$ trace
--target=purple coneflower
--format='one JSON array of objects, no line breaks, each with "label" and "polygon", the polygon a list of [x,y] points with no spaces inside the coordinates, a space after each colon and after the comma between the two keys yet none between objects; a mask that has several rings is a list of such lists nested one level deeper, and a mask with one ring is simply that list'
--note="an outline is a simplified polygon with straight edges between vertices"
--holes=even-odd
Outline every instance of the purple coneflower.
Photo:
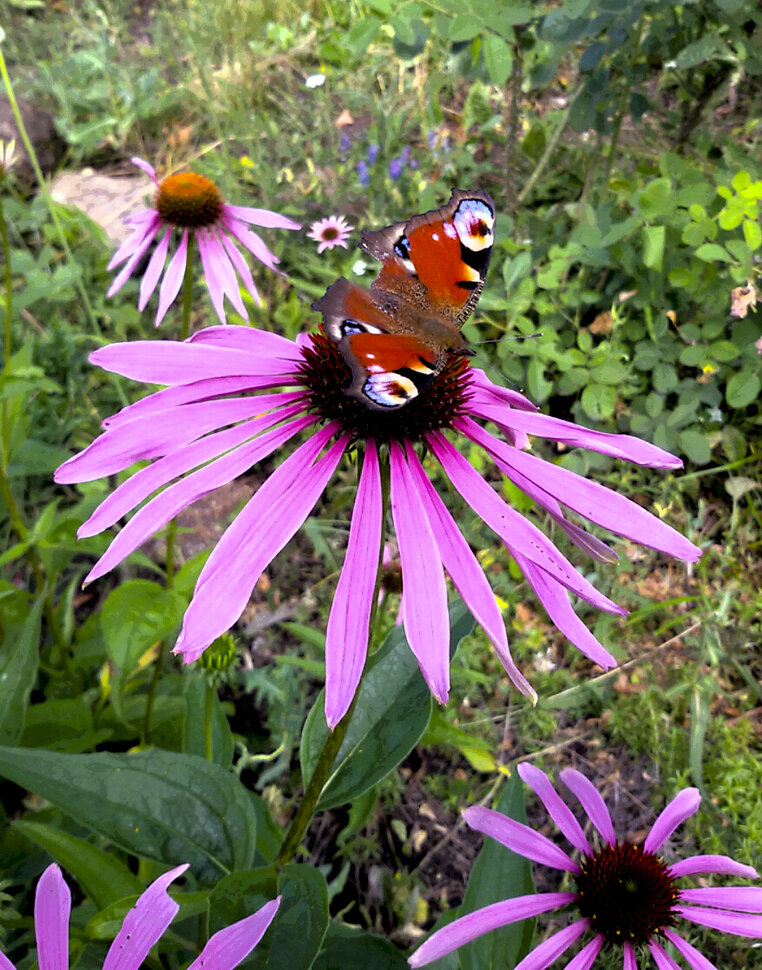
[{"label": "purple coneflower", "polygon": [[560,778],[576,798],[602,841],[594,850],[573,814],[541,770],[524,762],[518,769],[521,778],[537,795],[563,835],[581,856],[578,862],[546,836],[495,811],[477,806],[466,809],[463,816],[470,828],[486,834],[523,857],[572,875],[577,890],[509,898],[465,915],[434,933],[408,960],[412,967],[422,967],[489,931],[569,905],[576,907],[579,918],[540,943],[513,970],[545,970],[587,932],[594,937],[565,965],[566,970],[590,970],[602,948],[622,950],[622,970],[637,970],[636,951],[650,952],[659,970],[680,970],[678,965],[661,944],[668,940],[693,970],[716,970],[715,966],[674,929],[683,921],[754,939],[762,938],[762,888],[738,886],[723,888],[685,888],[679,884],[682,877],[711,872],[751,879],[760,877],[755,869],[722,855],[696,855],[670,864],[657,853],[679,825],[696,812],[702,799],[696,788],[683,788],[659,815],[642,845],[617,840],[607,807],[593,784],[578,770],[562,770]]},{"label": "purple coneflower", "polygon": [[339,246],[347,249],[347,241],[354,227],[348,223],[343,216],[332,215],[312,223],[307,236],[318,243],[317,252],[321,253],[327,249],[332,249]]},{"label": "purple coneflower", "polygon": [[[494,464],[539,505],[576,545],[602,562],[617,558],[607,545],[567,518],[561,504],[611,531],[686,561],[697,560],[701,550],[650,512],[619,494],[526,451],[529,434],[653,467],[679,468],[680,460],[637,437],[603,433],[542,414],[521,394],[495,385],[462,357],[453,358],[418,397],[390,413],[371,409],[345,393],[352,376],[336,346],[321,334],[290,339],[245,327],[212,327],[195,333],[188,341],[137,341],[106,346],[91,353],[91,362],[137,381],[169,385],[104,420],[105,433],[56,471],[56,482],[83,482],[118,473],[139,461],[151,461],[112,491],[79,530],[80,537],[96,535],[139,506],[85,579],[88,583],[108,572],[193,501],[239,476],[304,431],[309,436],[264,482],[221,537],[201,571],[175,650],[190,663],[239,619],[262,572],[304,522],[350,447],[364,454],[344,564],[328,620],[326,655],[326,718],[333,727],[348,710],[364,665],[383,524],[380,462],[389,462],[392,514],[403,578],[403,621],[408,642],[435,697],[444,704],[449,690],[449,632],[445,571],[490,640],[514,684],[529,697],[536,695],[511,658],[503,618],[484,572],[429,477],[415,445],[422,444],[454,488],[503,541],[558,628],[586,655],[606,669],[617,663],[579,619],[568,597],[570,591],[596,608],[616,614],[626,613],[582,576],[539,528],[510,506],[458,450],[450,437],[479,445]],[[478,421],[496,423],[502,436],[487,431]]]},{"label": "purple coneflower", "polygon": [[[242,318],[249,319],[241,298],[236,273],[257,304],[262,304],[250,271],[235,242],[239,243],[269,269],[277,272],[278,259],[247,225],[297,230],[302,227],[293,220],[266,209],[230,205],[224,202],[215,183],[204,176],[194,173],[177,173],[158,181],[153,165],[135,156],[131,161],[149,175],[156,187],[153,207],[141,210],[128,217],[127,222],[134,227],[133,234],[120,246],[107,267],[112,269],[127,261],[106,293],[110,298],[123,286],[156,240],[157,244],[141,280],[138,308],[144,310],[162,275],[155,325],[159,325],[178,294],[184,277],[191,233],[197,244],[212,304],[221,322],[227,322],[223,302],[226,295]],[[180,241],[165,270],[166,259],[175,228],[180,234]]]},{"label": "purple coneflower", "polygon": [[[138,970],[178,912],[180,906],[167,894],[167,887],[188,868],[186,863],[157,878],[139,898],[127,915],[104,960],[103,970]],[[52,864],[43,872],[36,889],[34,915],[38,966],[44,970],[69,970],[69,944],[68,935],[71,906],[71,894],[58,865]],[[231,970],[243,960],[259,942],[272,921],[280,904],[280,897],[267,903],[254,914],[221,930],[212,936],[187,970]],[[15,970],[14,964],[0,952],[0,970]]]}]

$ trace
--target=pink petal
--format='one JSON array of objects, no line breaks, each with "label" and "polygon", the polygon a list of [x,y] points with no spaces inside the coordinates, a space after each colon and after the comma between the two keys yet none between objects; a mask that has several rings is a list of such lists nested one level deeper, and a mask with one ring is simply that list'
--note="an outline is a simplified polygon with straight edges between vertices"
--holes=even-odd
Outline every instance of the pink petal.
[{"label": "pink petal", "polygon": [[624,951],[623,970],[637,970],[637,966],[634,951],[630,943],[625,942],[623,946]]},{"label": "pink petal", "polygon": [[179,905],[168,896],[167,887],[188,868],[188,863],[173,869],[156,879],[138,899],[135,905],[127,914],[120,930],[110,947],[103,965],[103,970],[137,970],[145,960],[151,948],[160,938],[179,910]]},{"label": "pink petal", "polygon": [[0,970],[17,970],[14,964],[10,961],[6,955],[0,952]]},{"label": "pink petal", "polygon": [[725,855],[708,854],[693,856],[669,865],[669,869],[671,876],[678,877],[708,873],[724,874],[751,879],[761,878],[754,867],[736,861]]},{"label": "pink petal", "polygon": [[[106,294],[110,298],[121,289],[149,248],[162,226],[162,223],[157,214],[156,220],[147,227],[141,241],[133,245],[132,254],[122,269],[113,281]],[[115,258],[110,262],[114,263]]]},{"label": "pink petal", "polygon": [[382,537],[382,499],[378,457],[375,441],[367,439],[363,464],[352,516],[346,555],[333,600],[327,625],[325,659],[326,666],[325,713],[327,723],[332,730],[345,714],[352,701],[365,663],[369,639],[369,626]]},{"label": "pink petal", "polygon": [[687,961],[694,970],[717,970],[717,967],[712,963],[691,944],[678,935],[675,931],[669,928],[666,928],[662,931],[664,934]]},{"label": "pink petal", "polygon": [[593,850],[581,827],[569,808],[558,794],[545,773],[535,766],[527,762],[523,762],[518,765],[517,770],[522,781],[529,786],[540,799],[546,810],[562,833],[572,845],[585,855],[592,856]]},{"label": "pink petal", "polygon": [[253,256],[269,269],[274,272],[283,275],[276,267],[280,261],[268,248],[257,234],[249,230],[240,222],[230,216],[224,220],[224,226],[228,233],[244,246]]},{"label": "pink petal", "polygon": [[468,418],[462,418],[457,425],[469,438],[482,446],[504,464],[503,470],[510,477],[514,468],[522,475],[531,480],[539,487],[587,519],[615,533],[687,561],[694,561],[701,557],[701,550],[687,539],[644,508],[614,491],[558,465],[506,445]]},{"label": "pink petal", "polygon": [[677,827],[698,810],[701,802],[701,797],[697,788],[685,788],[678,793],[663,810],[654,823],[643,845],[644,851],[656,853],[670,837]]},{"label": "pink petal", "polygon": [[750,913],[762,913],[762,887],[733,886],[731,887],[720,887],[685,889],[680,890],[680,901]]},{"label": "pink petal", "polygon": [[104,432],[79,454],[66,461],[55,473],[55,480],[60,483],[93,480],[119,471],[138,461],[147,460],[176,451],[180,446],[197,439],[208,432],[260,414],[264,409],[258,397],[234,398],[188,404],[181,408],[173,408],[168,412],[148,413]]},{"label": "pink petal", "polygon": [[561,907],[574,900],[572,893],[545,893],[509,898],[482,908],[457,919],[433,933],[408,959],[409,966],[416,968],[438,959],[487,932]]},{"label": "pink petal", "polygon": [[147,161],[137,156],[133,156],[130,160],[132,164],[138,167],[148,175],[156,185],[158,187],[160,184],[156,176],[154,167]]},{"label": "pink petal", "polygon": [[585,931],[589,925],[587,919],[582,919],[557,932],[534,948],[520,963],[515,966],[514,970],[545,970],[575,942]]},{"label": "pink petal", "polygon": [[554,577],[560,583],[600,609],[621,614],[622,609],[598,591],[574,569],[571,564],[540,530],[500,498],[493,489],[447,440],[440,431],[428,434],[426,440],[456,489],[480,517],[498,534],[513,555],[514,548]]},{"label": "pink petal", "polygon": [[220,539],[199,575],[193,598],[186,612],[182,631],[173,652],[183,653],[186,664],[195,660],[216,637],[228,629],[240,617],[263,570],[301,526],[333,474],[347,446],[346,436],[339,438],[318,462],[313,461],[338,428],[330,423],[318,432],[279,466],[262,485]]},{"label": "pink petal", "polygon": [[390,447],[391,485],[391,508],[398,545],[403,581],[402,611],[406,637],[430,690],[440,703],[446,703],[449,690],[449,620],[444,572],[434,535],[400,445],[393,440]]},{"label": "pink petal", "polygon": [[656,963],[658,970],[682,970],[679,966],[653,938],[648,944],[649,949]]},{"label": "pink petal", "polygon": [[150,259],[142,279],[139,292],[138,308],[141,312],[145,307],[156,286],[164,266],[172,231],[169,226],[159,241]]},{"label": "pink petal", "polygon": [[209,235],[211,244],[210,253],[217,267],[224,291],[241,317],[248,321],[248,315],[241,296],[238,280],[233,266],[225,248],[223,241],[226,237],[223,230],[221,237],[218,227],[214,227],[209,230]]},{"label": "pink petal", "polygon": [[300,348],[293,342],[275,333],[250,327],[239,326],[234,328],[226,326],[213,326],[195,332],[186,342],[191,345],[204,344],[240,351],[251,354],[277,358],[283,361],[302,362],[304,358]]},{"label": "pink petal", "polygon": [[225,377],[240,377],[244,375],[275,376],[283,373],[285,384],[288,371],[282,360],[262,357],[232,349],[215,346],[201,346],[195,343],[163,340],[137,341],[110,344],[91,353],[89,357],[90,362],[108,371],[118,373],[133,380],[166,385],[188,384],[203,379]]},{"label": "pink petal", "polygon": [[174,479],[242,444],[282,420],[292,417],[301,410],[301,404],[281,411],[265,415],[213,434],[179,448],[136,472],[114,490],[79,528],[77,534],[79,538],[95,535],[112,525],[156,491]]},{"label": "pink petal", "polygon": [[572,607],[565,587],[555,581],[553,577],[514,550],[512,553],[519,567],[555,625],[583,654],[602,667],[608,669],[617,665],[616,659],[604,648],[578,616]]},{"label": "pink petal", "polygon": [[537,406],[528,398],[519,392],[494,384],[482,369],[471,366],[468,371],[472,384],[484,397],[474,394],[481,400],[485,400],[492,404],[512,407],[533,412],[538,410]]},{"label": "pink petal", "polygon": [[532,861],[560,870],[578,874],[580,870],[576,862],[562,849],[541,833],[498,812],[481,806],[472,806],[463,811],[463,818],[472,829],[479,831],[495,839],[512,851]]},{"label": "pink petal", "polygon": [[183,231],[179,245],[170,261],[161,284],[155,325],[159,326],[169,308],[177,297],[183,282],[186,270],[189,236],[189,231],[186,227]]},{"label": "pink petal", "polygon": [[514,662],[509,650],[504,622],[489,583],[476,558],[432,484],[428,479],[412,445],[407,442],[406,451],[409,470],[415,481],[419,497],[432,528],[443,565],[461,596],[478,623],[485,631],[507,673],[516,687],[535,702],[537,696]]},{"label": "pink petal", "polygon": [[52,863],[43,873],[38,882],[35,896],[34,917],[39,970],[67,970],[69,963],[68,931],[71,906],[71,893],[64,880],[58,865]]},{"label": "pink petal", "polygon": [[745,937],[757,939],[762,938],[762,916],[728,912],[701,907],[676,905],[672,908],[674,912],[693,923]]},{"label": "pink petal", "polygon": [[262,307],[262,301],[258,292],[248,265],[241,254],[228,235],[224,228],[219,228],[219,236],[224,247],[235,269],[241,278],[247,290],[258,306]]},{"label": "pink petal", "polygon": [[260,941],[273,919],[279,907],[282,897],[278,896],[275,900],[270,901],[253,914],[219,931],[211,937],[200,954],[190,965],[189,970],[231,970],[244,960]]},{"label": "pink petal", "polygon": [[229,482],[281,446],[297,433],[314,422],[314,416],[308,415],[271,431],[211,462],[165,489],[139,510],[116,536],[106,551],[92,568],[85,579],[85,583],[91,582],[108,572],[166,524],[177,514],[200,497]]},{"label": "pink petal", "polygon": [[592,783],[583,775],[574,769],[564,769],[560,774],[560,778],[580,802],[588,817],[603,839],[610,845],[616,845],[616,837],[609,812],[601,795]]},{"label": "pink petal", "polygon": [[594,963],[603,945],[603,936],[597,935],[594,939],[589,942],[566,966],[565,970],[590,970]]},{"label": "pink petal", "polygon": [[112,256],[107,266],[107,270],[112,270],[134,254],[140,247],[147,237],[153,239],[161,225],[161,221],[156,212],[149,209],[135,214],[128,222],[136,227],[128,238],[124,241]]},{"label": "pink petal", "polygon": [[197,229],[195,233],[203,270],[212,304],[222,324],[226,324],[226,317],[224,309],[224,293],[225,289],[218,262],[213,258],[214,252],[214,243],[203,229]]},{"label": "pink petal", "polygon": [[237,218],[245,222],[264,228],[281,228],[295,230],[301,229],[301,225],[289,218],[266,209],[225,204],[222,210],[226,213],[230,213]]},{"label": "pink petal", "polygon": [[[168,411],[177,406],[204,400],[210,400],[244,391],[256,390],[264,384],[257,379],[246,375],[236,378],[231,377],[217,378],[197,381],[189,384],[166,388],[142,398],[101,422],[104,429],[113,430],[137,418],[147,414]],[[274,397],[281,395],[283,405],[295,400],[293,395],[301,392],[278,392]],[[272,385],[273,379],[267,378],[263,383]]]}]

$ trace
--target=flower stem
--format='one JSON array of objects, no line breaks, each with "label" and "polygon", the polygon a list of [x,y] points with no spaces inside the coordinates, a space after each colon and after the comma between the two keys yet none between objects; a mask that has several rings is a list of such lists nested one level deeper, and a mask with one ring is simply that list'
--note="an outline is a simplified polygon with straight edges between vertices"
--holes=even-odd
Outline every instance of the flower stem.
[{"label": "flower stem", "polygon": [[[358,699],[362,681],[361,679],[352,702],[345,715],[332,732],[328,733],[301,801],[287,831],[275,864],[281,866],[288,864],[293,859],[314,815],[320,796],[332,770],[336,758],[347,734]],[[384,530],[389,504],[389,462],[387,456],[380,461],[380,468],[382,487],[382,518],[381,539],[378,554],[378,564],[369,624],[369,639],[371,631],[376,634],[374,629],[377,611],[378,592],[381,580],[383,562]],[[369,442],[369,446],[374,447],[373,443]],[[369,656],[371,651],[369,643]]]},{"label": "flower stem", "polygon": [[208,681],[206,685],[204,712],[204,726],[205,756],[208,761],[213,761],[213,703],[216,692],[216,690],[212,682]]}]

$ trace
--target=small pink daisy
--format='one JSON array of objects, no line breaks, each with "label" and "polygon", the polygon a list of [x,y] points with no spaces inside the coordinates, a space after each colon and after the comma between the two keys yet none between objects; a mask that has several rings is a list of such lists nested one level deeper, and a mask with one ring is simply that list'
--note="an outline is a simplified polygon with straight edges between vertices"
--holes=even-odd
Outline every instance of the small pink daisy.
[{"label": "small pink daisy", "polygon": [[579,862],[546,836],[498,812],[477,805],[462,813],[470,828],[488,835],[522,857],[572,875],[576,891],[535,894],[505,899],[458,918],[433,934],[408,960],[415,969],[440,958],[491,930],[571,905],[578,918],[539,943],[514,970],[546,970],[588,932],[593,937],[564,967],[568,970],[590,970],[602,948],[621,952],[623,970],[637,970],[636,953],[651,954],[658,970],[681,970],[662,945],[667,940],[692,970],[716,970],[715,966],[674,929],[683,921],[752,939],[762,939],[762,888],[741,886],[688,888],[678,884],[683,877],[711,873],[754,879],[760,876],[754,868],[722,855],[697,855],[667,863],[659,852],[676,829],[698,810],[702,798],[696,788],[683,788],[659,815],[642,844],[617,840],[610,814],[599,792],[582,773],[568,768],[559,777],[581,805],[589,821],[601,838],[594,849],[576,818],[542,771],[526,762],[518,767],[520,777],[535,793],[564,836],[579,854]]},{"label": "small pink daisy", "polygon": [[343,216],[333,215],[311,224],[310,231],[307,236],[319,243],[317,250],[318,255],[327,249],[331,249],[340,246],[346,249],[349,236],[354,227],[346,222]]},{"label": "small pink daisy", "polygon": [[[126,916],[103,962],[103,970],[139,970],[181,907],[167,893],[168,886],[189,867],[185,863],[160,876],[146,889]],[[38,882],[35,898],[34,917],[38,966],[44,970],[69,970],[69,922],[71,907],[71,894],[58,865],[52,864],[43,873]],[[280,897],[267,903],[252,915],[221,930],[210,938],[200,954],[187,970],[231,970],[244,960],[261,939],[275,916],[280,904]],[[0,970],[16,970],[15,965],[0,952]],[[77,954],[81,946],[82,927],[77,934]]]},{"label": "small pink daisy", "polygon": [[[234,206],[224,202],[215,183],[204,176],[192,172],[170,175],[160,182],[153,167],[143,159],[135,157],[130,160],[150,176],[156,187],[153,207],[133,213],[127,220],[135,229],[113,256],[107,268],[111,269],[125,263],[106,294],[110,297],[121,289],[156,240],[159,239],[141,281],[138,308],[143,311],[163,274],[155,325],[159,325],[179,292],[185,272],[191,233],[197,243],[204,273],[213,306],[221,322],[227,323],[223,302],[226,295],[243,319],[249,319],[239,289],[236,272],[256,303],[261,306],[261,301],[250,271],[234,241],[239,243],[268,268],[276,272],[279,260],[267,247],[258,235],[248,229],[248,224],[268,228],[301,229],[300,223],[266,209]],[[175,228],[180,232],[180,241],[165,270],[166,259]]]}]

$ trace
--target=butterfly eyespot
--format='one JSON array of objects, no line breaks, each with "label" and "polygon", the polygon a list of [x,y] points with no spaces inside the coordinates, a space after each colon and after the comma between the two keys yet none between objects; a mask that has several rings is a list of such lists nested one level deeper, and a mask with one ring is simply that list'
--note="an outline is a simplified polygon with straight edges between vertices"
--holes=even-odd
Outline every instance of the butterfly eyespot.
[{"label": "butterfly eyespot", "polygon": [[409,240],[406,236],[402,236],[395,244],[394,249],[396,255],[403,260],[410,260]]}]

